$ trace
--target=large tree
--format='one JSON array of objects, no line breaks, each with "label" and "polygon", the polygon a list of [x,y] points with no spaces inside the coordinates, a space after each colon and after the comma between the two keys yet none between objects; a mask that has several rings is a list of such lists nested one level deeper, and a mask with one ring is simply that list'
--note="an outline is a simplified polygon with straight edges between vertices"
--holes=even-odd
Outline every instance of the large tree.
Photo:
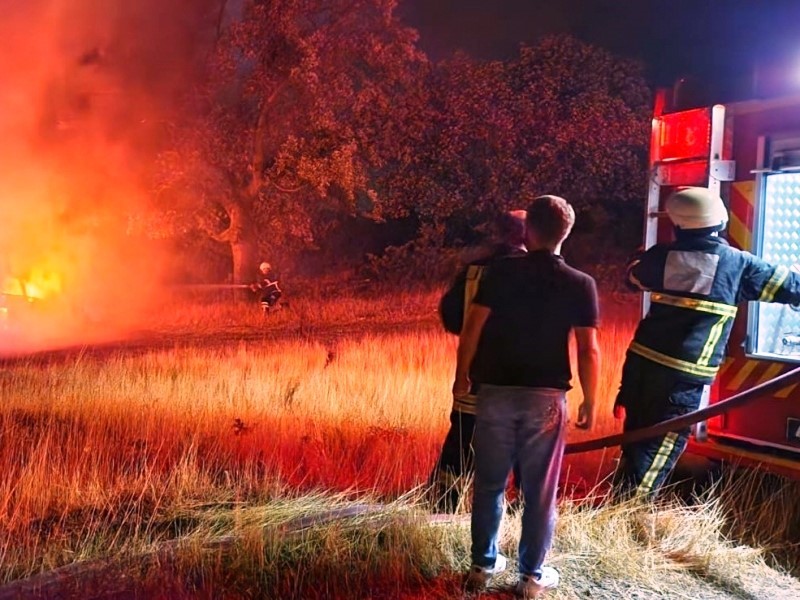
[{"label": "large tree", "polygon": [[394,0],[255,0],[221,5],[217,39],[208,62],[207,82],[193,93],[183,119],[174,130],[172,150],[161,154],[159,196],[176,226],[202,228],[210,237],[231,247],[234,281],[249,281],[259,252],[271,252],[298,241],[310,242],[328,216],[351,212],[380,216],[383,194],[379,186],[387,166],[408,163],[424,127],[426,59],[415,47],[416,33],[397,21]]},{"label": "large tree", "polygon": [[[427,223],[447,223],[451,237],[471,230],[491,213],[524,204],[525,198],[546,193],[559,194],[568,198],[582,214],[596,220],[610,208],[628,206],[635,215],[645,192],[645,161],[649,130],[650,94],[639,65],[567,36],[547,37],[534,46],[523,46],[515,60],[483,62],[461,55],[438,64],[431,79],[432,103],[436,115],[428,130],[430,134],[426,147],[417,153],[413,169],[402,174],[402,182],[407,194],[402,210],[410,207]],[[443,227],[428,228],[441,233]]]}]

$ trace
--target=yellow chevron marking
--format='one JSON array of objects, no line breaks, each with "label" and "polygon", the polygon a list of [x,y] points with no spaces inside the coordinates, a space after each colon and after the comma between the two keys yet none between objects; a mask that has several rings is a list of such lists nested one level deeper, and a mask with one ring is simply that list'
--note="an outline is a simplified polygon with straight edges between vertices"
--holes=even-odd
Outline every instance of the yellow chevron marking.
[{"label": "yellow chevron marking", "polygon": [[[754,206],[755,194],[755,180],[746,180],[744,181],[734,182],[731,186],[732,191],[738,198],[736,199],[743,199],[752,207]],[[732,204],[736,204],[733,201]]]},{"label": "yellow chevron marking", "polygon": [[744,382],[758,365],[758,361],[748,360],[732,379],[727,383],[726,389],[732,390],[736,390],[740,388]]},{"label": "yellow chevron marking", "polygon": [[777,398],[785,399],[789,397],[800,384],[793,384],[779,391],[775,396]]},{"label": "yellow chevron marking", "polygon": [[758,385],[774,377],[780,373],[783,369],[783,365],[779,363],[773,363],[768,367],[760,378],[756,381],[754,385]]},{"label": "yellow chevron marking", "polygon": [[731,212],[728,228],[728,237],[741,249],[750,251],[751,247],[752,234],[748,228],[744,225],[740,219],[735,213]]},{"label": "yellow chevron marking", "polygon": [[732,358],[728,358],[723,361],[720,367],[720,369],[718,373],[718,377],[722,378],[722,375],[737,361]]},{"label": "yellow chevron marking", "polygon": [[746,180],[744,181],[734,182],[731,187],[729,225],[729,236],[741,249],[750,250],[752,241],[752,233],[747,224],[750,215],[752,215],[755,199],[755,180]]}]

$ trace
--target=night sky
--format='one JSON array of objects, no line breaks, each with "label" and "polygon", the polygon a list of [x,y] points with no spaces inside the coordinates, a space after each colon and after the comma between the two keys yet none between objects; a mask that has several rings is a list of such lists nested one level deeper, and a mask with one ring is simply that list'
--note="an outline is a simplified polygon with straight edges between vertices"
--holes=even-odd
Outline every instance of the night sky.
[{"label": "night sky", "polygon": [[643,61],[651,85],[671,85],[679,77],[689,75],[700,77],[716,90],[727,95],[746,95],[750,91],[756,62],[760,64],[761,72],[794,63],[800,71],[800,0],[401,0],[401,15],[420,32],[422,47],[434,58],[443,58],[460,49],[478,58],[505,58],[514,56],[520,43],[532,43],[547,33],[570,33],[588,42],[602,46],[618,54]]}]

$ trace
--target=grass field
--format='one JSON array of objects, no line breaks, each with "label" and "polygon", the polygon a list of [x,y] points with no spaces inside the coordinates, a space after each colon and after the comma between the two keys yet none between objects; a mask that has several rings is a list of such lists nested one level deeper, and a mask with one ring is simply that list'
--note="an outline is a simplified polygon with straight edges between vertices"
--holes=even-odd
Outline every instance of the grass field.
[{"label": "grass field", "polygon": [[[289,308],[264,320],[255,307],[223,303],[205,306],[176,303],[154,316],[148,330],[122,344],[5,360],[0,376],[0,530],[0,582],[9,582],[84,561],[115,558],[114,566],[143,597],[448,598],[459,591],[459,572],[467,566],[468,528],[463,522],[430,526],[419,499],[446,430],[456,339],[439,331],[435,314],[437,292],[391,296],[391,301],[352,297],[327,303],[313,296],[293,300]],[[729,521],[720,498],[698,507],[599,507],[564,500],[553,560],[566,578],[555,598],[684,597],[771,597],[797,582],[767,567],[763,553],[731,543],[723,532],[757,517],[754,507],[739,507],[737,521]],[[601,337],[603,349],[602,402],[594,432],[570,429],[570,441],[618,430],[610,410],[636,307],[625,307],[605,319]],[[589,488],[606,467],[598,455],[577,457],[568,464],[572,479]],[[361,516],[297,528],[298,519],[333,510],[356,510]],[[774,591],[772,596],[752,595],[748,577],[757,577]],[[506,530],[505,549],[513,558],[516,529],[513,519]],[[112,591],[121,579],[103,577],[98,585]],[[569,396],[572,417],[580,398],[575,390]]]}]

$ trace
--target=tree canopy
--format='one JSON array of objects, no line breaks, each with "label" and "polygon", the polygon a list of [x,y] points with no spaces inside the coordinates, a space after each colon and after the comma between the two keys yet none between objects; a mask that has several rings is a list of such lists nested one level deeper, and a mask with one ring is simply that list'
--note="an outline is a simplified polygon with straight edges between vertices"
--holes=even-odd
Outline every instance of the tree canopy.
[{"label": "tree canopy", "polygon": [[525,199],[547,193],[563,195],[581,212],[591,212],[609,200],[618,203],[641,202],[645,182],[643,169],[649,130],[649,109],[650,95],[638,65],[615,58],[608,53],[566,36],[547,38],[535,46],[523,47],[515,61],[481,63],[462,55],[437,66],[432,78],[431,91],[436,114],[426,150],[418,154],[417,168],[405,186],[422,217],[435,220],[448,219],[473,224],[494,211],[524,206]]},{"label": "tree canopy", "polygon": [[162,154],[159,190],[177,229],[195,228],[231,246],[236,280],[247,280],[259,252],[290,252],[311,243],[347,215],[363,214],[375,219],[411,218],[424,244],[458,244],[488,216],[502,209],[523,207],[527,198],[546,193],[565,195],[580,213],[601,221],[607,209],[641,201],[644,193],[644,164],[648,137],[650,95],[639,66],[567,36],[547,37],[534,46],[523,46],[515,60],[483,62],[461,55],[434,65],[416,48],[416,32],[398,21],[393,0],[262,0],[243,3],[241,12],[222,19],[203,85],[192,91],[183,122],[177,124],[171,150]]},{"label": "tree canopy", "polygon": [[172,213],[182,222],[187,212],[194,215],[194,223],[218,240],[232,245],[235,279],[246,280],[254,263],[259,240],[264,250],[277,246],[284,250],[312,241],[317,229],[341,213],[363,213],[380,216],[381,204],[376,188],[386,162],[402,163],[414,147],[420,107],[426,105],[420,92],[428,63],[415,46],[416,33],[400,23],[394,15],[395,2],[388,0],[274,0],[244,3],[243,11],[222,29],[209,62],[208,77],[189,109],[189,118],[178,131],[174,150],[162,155],[162,190],[167,190],[170,206],[181,206]]}]

